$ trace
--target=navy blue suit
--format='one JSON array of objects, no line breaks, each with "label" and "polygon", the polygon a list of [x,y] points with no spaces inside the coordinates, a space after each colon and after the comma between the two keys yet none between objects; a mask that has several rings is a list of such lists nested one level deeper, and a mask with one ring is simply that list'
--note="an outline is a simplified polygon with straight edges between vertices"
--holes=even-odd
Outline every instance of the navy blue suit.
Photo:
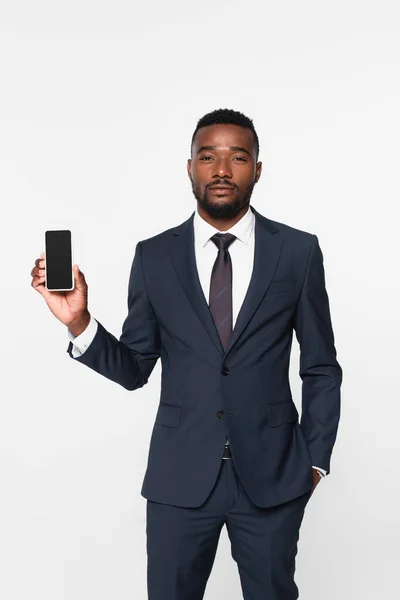
[{"label": "navy blue suit", "polygon": [[[152,510],[168,504],[168,511],[201,507],[209,499],[218,479],[222,477],[221,462],[226,436],[229,438],[233,465],[237,484],[256,511],[267,513],[259,509],[281,510],[308,499],[312,485],[312,464],[330,471],[330,461],[339,423],[342,370],[337,360],[324,275],[323,258],[316,236],[264,217],[251,206],[255,219],[255,243],[254,266],[250,284],[236,322],[228,348],[224,351],[198,278],[194,256],[193,214],[184,223],[138,243],[130,272],[128,299],[128,312],[119,341],[99,323],[96,336],[82,356],[73,358],[130,391],[145,385],[159,357],[163,363],[160,401],[151,438],[147,467],[141,493],[152,505]],[[300,424],[287,373],[294,330],[300,345],[300,375],[302,379],[302,411]],[[166,600],[201,598],[203,588],[180,595],[177,585],[173,593],[154,591],[152,598]],[[296,598],[293,586],[275,598]]]}]

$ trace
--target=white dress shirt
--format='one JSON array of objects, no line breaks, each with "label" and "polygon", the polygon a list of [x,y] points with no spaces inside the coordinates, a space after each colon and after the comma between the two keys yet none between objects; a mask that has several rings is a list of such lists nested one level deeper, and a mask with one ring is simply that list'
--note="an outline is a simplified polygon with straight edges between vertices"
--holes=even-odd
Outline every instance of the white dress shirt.
[{"label": "white dress shirt", "polygon": [[[227,231],[220,231],[203,219],[196,210],[193,220],[195,255],[199,279],[208,305],[209,301],[210,282],[212,269],[218,253],[218,248],[210,238],[216,233],[231,233],[237,237],[230,245],[229,249],[232,265],[232,327],[234,328],[239,311],[245,297],[250,281],[253,268],[254,257],[255,237],[254,233],[255,217],[249,206],[245,215]],[[91,316],[89,324],[80,335],[75,337],[68,328],[69,339],[73,342],[72,353],[74,357],[80,356],[89,346],[97,331],[97,321]],[[319,467],[315,467],[322,477],[326,475],[326,471]]]}]

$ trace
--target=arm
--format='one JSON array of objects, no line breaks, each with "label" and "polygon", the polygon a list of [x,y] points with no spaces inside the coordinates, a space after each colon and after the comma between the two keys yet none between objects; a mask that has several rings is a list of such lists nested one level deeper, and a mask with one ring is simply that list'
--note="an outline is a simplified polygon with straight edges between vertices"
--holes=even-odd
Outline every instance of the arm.
[{"label": "arm", "polygon": [[302,291],[294,317],[294,327],[300,347],[300,376],[302,380],[302,412],[300,424],[307,440],[313,465],[317,465],[329,474],[330,470],[330,458],[336,438],[340,413],[340,388],[342,380],[342,370],[337,360],[327,292],[326,293],[323,259],[317,236],[313,235],[313,241],[308,260]]},{"label": "arm", "polygon": [[123,324],[122,333],[118,341],[98,320],[95,336],[84,352],[79,356],[72,355],[73,342],[70,341],[67,351],[73,359],[84,364],[105,377],[117,383],[128,390],[134,390],[145,385],[160,355],[160,338],[158,324],[147,294],[142,266],[141,249],[141,241],[136,248],[129,279],[128,298],[128,314]]}]

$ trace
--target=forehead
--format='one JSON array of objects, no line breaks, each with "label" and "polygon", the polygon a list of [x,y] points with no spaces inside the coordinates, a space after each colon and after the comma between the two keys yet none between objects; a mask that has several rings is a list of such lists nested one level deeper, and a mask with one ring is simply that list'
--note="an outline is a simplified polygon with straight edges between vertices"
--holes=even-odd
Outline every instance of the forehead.
[{"label": "forehead", "polygon": [[203,127],[198,130],[195,136],[193,144],[193,151],[196,152],[196,150],[202,146],[215,145],[218,151],[219,148],[227,149],[231,146],[240,146],[252,153],[254,149],[254,138],[251,130],[237,125],[229,124],[216,124]]}]

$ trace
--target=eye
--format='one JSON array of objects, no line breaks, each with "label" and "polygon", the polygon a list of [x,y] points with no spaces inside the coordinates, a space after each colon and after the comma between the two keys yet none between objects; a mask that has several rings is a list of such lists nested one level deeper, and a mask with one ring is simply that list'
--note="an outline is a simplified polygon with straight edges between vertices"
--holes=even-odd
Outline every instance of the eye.
[{"label": "eye", "polygon": [[[198,160],[207,162],[207,159],[211,159],[213,157],[207,156],[203,156]],[[234,157],[234,159],[237,159],[244,162],[247,162],[245,158],[241,157]]]}]

